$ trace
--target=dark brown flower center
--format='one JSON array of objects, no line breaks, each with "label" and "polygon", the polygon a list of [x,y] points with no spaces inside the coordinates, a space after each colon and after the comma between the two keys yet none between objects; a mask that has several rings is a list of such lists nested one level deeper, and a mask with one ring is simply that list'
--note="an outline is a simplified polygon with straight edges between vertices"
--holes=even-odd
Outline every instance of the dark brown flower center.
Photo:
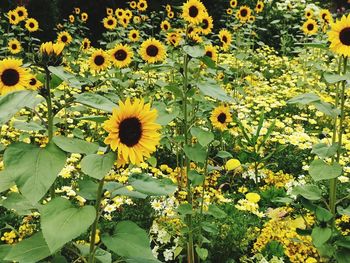
[{"label": "dark brown flower center", "polygon": [[222,38],[223,42],[227,43],[228,41],[227,36],[223,36]]},{"label": "dark brown flower center", "polygon": [[138,118],[134,117],[129,118],[125,119],[119,124],[119,138],[121,142],[129,147],[131,147],[137,144],[140,140],[142,136],[142,125]]},{"label": "dark brown flower center", "polygon": [[308,24],[307,27],[308,30],[311,31],[314,29],[314,25],[312,24]]},{"label": "dark brown flower center", "polygon": [[114,24],[113,20],[111,19],[107,21],[107,24],[111,26],[112,25]]},{"label": "dark brown flower center", "polygon": [[196,18],[198,15],[199,11],[197,7],[195,6],[191,6],[189,9],[189,16],[193,18]]},{"label": "dark brown flower center", "polygon": [[30,22],[32,23],[29,23],[29,27],[32,28],[36,27],[35,26],[34,23]]},{"label": "dark brown flower center", "polygon": [[135,33],[133,33],[132,36],[132,38],[136,39],[137,38],[137,34]]},{"label": "dark brown flower center", "polygon": [[141,2],[140,4],[140,8],[144,8],[145,4]]},{"label": "dark brown flower center", "polygon": [[240,11],[241,17],[246,17],[248,13],[247,9],[243,9]]},{"label": "dark brown flower center", "polygon": [[209,26],[209,21],[207,19],[203,19],[202,21],[203,25],[202,27],[203,29],[207,29]]},{"label": "dark brown flower center", "polygon": [[146,49],[146,52],[148,56],[153,57],[157,56],[159,51],[158,47],[152,44],[153,45],[149,45]]},{"label": "dark brown flower center", "polygon": [[125,50],[119,49],[121,50],[117,50],[114,54],[115,59],[119,61],[124,61],[127,57],[127,52]]},{"label": "dark brown flower center", "polygon": [[342,29],[340,33],[339,34],[339,38],[342,44],[349,46],[350,46],[350,27],[348,27],[343,29]]},{"label": "dark brown flower center", "polygon": [[11,15],[11,20],[16,20],[16,16],[15,15]]},{"label": "dark brown flower center", "polygon": [[217,118],[218,122],[219,122],[223,124],[227,121],[226,120],[227,117],[225,113],[220,113]]},{"label": "dark brown flower center", "polygon": [[104,64],[105,60],[105,58],[101,55],[97,55],[94,59],[94,63],[98,66],[100,66]]},{"label": "dark brown flower center", "polygon": [[213,54],[212,51],[207,51],[205,55],[211,58],[212,58]]},{"label": "dark brown flower center", "polygon": [[14,51],[15,50],[17,49],[17,44],[12,44],[11,47]]},{"label": "dark brown flower center", "polygon": [[86,42],[85,41],[83,45],[84,49],[87,49],[88,47],[88,43]]},{"label": "dark brown flower center", "polygon": [[68,37],[65,35],[64,34],[61,38],[61,40],[64,44],[65,43],[68,41]]},{"label": "dark brown flower center", "polygon": [[24,12],[21,10],[20,9],[17,13],[19,17],[20,17],[24,16]]},{"label": "dark brown flower center", "polygon": [[34,78],[31,78],[30,82],[28,83],[32,86],[35,86],[37,82],[38,81]]},{"label": "dark brown flower center", "polygon": [[168,30],[169,28],[170,27],[166,24],[163,25],[164,29],[164,30]]},{"label": "dark brown flower center", "polygon": [[13,86],[17,84],[18,84],[20,77],[19,72],[17,70],[13,69],[5,69],[1,76],[1,81],[2,81],[4,85],[9,86]]}]

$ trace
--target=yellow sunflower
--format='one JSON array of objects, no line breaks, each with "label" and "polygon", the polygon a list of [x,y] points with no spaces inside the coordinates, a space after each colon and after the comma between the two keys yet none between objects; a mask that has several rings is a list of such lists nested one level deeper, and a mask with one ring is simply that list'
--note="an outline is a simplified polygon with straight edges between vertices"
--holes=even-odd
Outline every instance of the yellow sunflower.
[{"label": "yellow sunflower", "polygon": [[124,10],[120,8],[117,8],[115,12],[115,16],[116,14],[117,18],[122,18],[120,17],[124,16]]},{"label": "yellow sunflower", "polygon": [[118,44],[111,50],[110,51],[110,57],[113,64],[119,68],[127,67],[132,62],[133,52],[131,48],[128,45]]},{"label": "yellow sunflower", "polygon": [[20,21],[19,17],[16,11],[15,10],[11,10],[6,14],[8,15],[9,23],[15,25],[17,25]]},{"label": "yellow sunflower", "polygon": [[116,28],[117,24],[117,20],[116,18],[112,16],[108,16],[103,19],[103,24],[106,29],[112,30]]},{"label": "yellow sunflower", "polygon": [[119,22],[122,27],[126,28],[130,22],[130,20],[125,14],[123,17],[119,18]]},{"label": "yellow sunflower", "polygon": [[85,22],[88,20],[88,14],[84,12],[81,14],[81,19],[84,23]]},{"label": "yellow sunflower", "polygon": [[232,15],[233,14],[233,10],[231,8],[227,8],[226,11],[226,12],[228,15]]},{"label": "yellow sunflower", "polygon": [[201,2],[198,0],[188,0],[187,2],[183,4],[182,11],[182,15],[183,19],[187,22],[195,25],[199,24],[207,13],[206,9],[202,2]]},{"label": "yellow sunflower", "polygon": [[126,11],[125,9],[124,15],[130,20],[132,17],[133,16],[131,11],[127,9]]},{"label": "yellow sunflower", "polygon": [[241,6],[239,10],[237,12],[236,17],[243,22],[248,21],[251,14],[251,9],[247,6]]},{"label": "yellow sunflower", "polygon": [[172,5],[168,4],[166,6],[166,11],[169,12],[172,10],[171,6]]},{"label": "yellow sunflower", "polygon": [[0,61],[0,94],[3,95],[9,92],[17,90],[21,90],[27,88],[29,84],[30,77],[30,73],[24,68],[22,68],[22,61],[18,59],[7,58]]},{"label": "yellow sunflower", "polygon": [[129,41],[136,42],[139,40],[140,36],[140,34],[138,30],[133,29],[132,31],[131,29],[128,35],[128,38],[131,40]]},{"label": "yellow sunflower", "polygon": [[69,15],[69,19],[70,23],[74,23],[75,19],[76,18],[72,15]]},{"label": "yellow sunflower", "polygon": [[256,13],[259,13],[263,11],[264,6],[264,2],[262,1],[258,1],[255,8]]},{"label": "yellow sunflower", "polygon": [[313,10],[311,9],[306,9],[305,12],[305,17],[308,19],[312,18],[313,14]]},{"label": "yellow sunflower", "polygon": [[90,69],[92,70],[99,71],[104,70],[108,68],[110,64],[109,57],[107,53],[101,49],[98,49],[92,54],[89,61]]},{"label": "yellow sunflower", "polygon": [[171,25],[170,25],[169,21],[165,20],[163,21],[162,21],[160,26],[163,31],[169,31],[167,30],[171,29]]},{"label": "yellow sunflower", "polygon": [[32,75],[30,78],[29,82],[28,89],[35,90],[37,90],[43,86],[43,83],[38,80],[37,79],[36,77]]},{"label": "yellow sunflower", "polygon": [[161,126],[155,122],[157,118],[157,111],[151,108],[151,104],[145,104],[143,100],[135,99],[133,104],[128,97],[125,102],[119,102],[119,108],[113,110],[112,116],[109,120],[105,121],[103,127],[110,134],[104,139],[105,144],[110,145],[111,149],[119,154],[117,161],[118,166],[124,165],[129,163],[136,164],[143,162],[144,158],[149,158],[151,153],[155,151],[160,139],[160,135],[159,130]]},{"label": "yellow sunflower", "polygon": [[88,38],[84,38],[81,45],[81,49],[85,51],[89,49],[91,46],[91,42]]},{"label": "yellow sunflower", "polygon": [[330,11],[326,9],[322,9],[319,14],[321,19],[322,19],[322,21],[326,23],[330,23],[333,22],[332,16]]},{"label": "yellow sunflower", "polygon": [[205,48],[205,55],[209,57],[215,62],[217,61],[217,48],[211,45],[207,45],[203,48]]},{"label": "yellow sunflower", "polygon": [[174,19],[174,15],[175,16],[173,11],[171,11],[167,13],[168,18],[172,19],[173,17]]},{"label": "yellow sunflower", "polygon": [[230,0],[230,4],[231,8],[236,8],[238,3],[238,1],[236,0]]},{"label": "yellow sunflower", "polygon": [[232,117],[229,108],[225,106],[221,106],[217,107],[212,111],[210,119],[213,126],[214,127],[222,131],[224,131],[226,128],[227,130],[227,126],[231,121],[232,123]]},{"label": "yellow sunflower", "polygon": [[130,7],[130,8],[134,9],[138,6],[137,5],[136,1],[131,1],[129,5]]},{"label": "yellow sunflower", "polygon": [[17,39],[13,39],[8,42],[8,47],[9,51],[13,54],[16,54],[21,52],[21,44]]},{"label": "yellow sunflower", "polygon": [[60,56],[61,55],[63,50],[65,46],[65,44],[63,43],[53,43],[50,41],[51,42],[46,42],[41,44],[40,48],[40,52],[44,55],[50,56],[52,54],[56,56]]},{"label": "yellow sunflower", "polygon": [[137,3],[137,7],[138,11],[146,11],[146,10],[148,7],[147,1],[145,0],[139,0],[138,5]]},{"label": "yellow sunflower", "polygon": [[74,9],[74,13],[76,14],[80,14],[81,11],[80,8],[76,7]]},{"label": "yellow sunflower", "polygon": [[17,14],[19,19],[19,21],[23,21],[24,20],[28,17],[28,13],[27,9],[23,6],[19,6],[14,10]]},{"label": "yellow sunflower", "polygon": [[305,22],[304,23],[302,27],[303,32],[307,35],[313,35],[317,33],[318,28],[317,23],[316,21],[312,19],[309,19]]},{"label": "yellow sunflower", "polygon": [[223,50],[226,51],[228,50],[231,44],[232,38],[232,34],[226,29],[221,29],[219,32],[219,38],[223,46]]},{"label": "yellow sunflower", "polygon": [[135,16],[133,17],[133,21],[135,24],[139,24],[141,22],[141,18],[139,16]]},{"label": "yellow sunflower", "polygon": [[167,43],[175,47],[179,45],[181,40],[182,39],[181,34],[180,34],[176,32],[169,32],[171,33],[167,33],[167,38],[166,36],[167,42]]},{"label": "yellow sunflower", "polygon": [[70,44],[72,41],[72,36],[66,31],[62,31],[64,32],[60,32],[57,38],[57,42],[59,43]]},{"label": "yellow sunflower", "polygon": [[331,24],[331,29],[328,33],[328,38],[331,43],[330,45],[330,49],[334,52],[341,55],[348,56],[350,55],[350,15],[347,16],[343,15],[341,19]]},{"label": "yellow sunflower", "polygon": [[25,25],[26,29],[30,32],[36,32],[39,28],[39,24],[37,20],[33,18],[28,18],[26,21]]},{"label": "yellow sunflower", "polygon": [[140,54],[143,60],[144,60],[149,63],[153,63],[160,62],[164,61],[166,57],[166,51],[164,46],[160,41],[155,39],[156,38],[149,38],[141,44],[140,49]]},{"label": "yellow sunflower", "polygon": [[107,16],[112,16],[113,14],[113,9],[111,8],[106,8],[106,12]]},{"label": "yellow sunflower", "polygon": [[213,20],[211,16],[208,15],[204,17],[201,22],[201,33],[205,35],[207,35],[212,32],[213,26]]}]

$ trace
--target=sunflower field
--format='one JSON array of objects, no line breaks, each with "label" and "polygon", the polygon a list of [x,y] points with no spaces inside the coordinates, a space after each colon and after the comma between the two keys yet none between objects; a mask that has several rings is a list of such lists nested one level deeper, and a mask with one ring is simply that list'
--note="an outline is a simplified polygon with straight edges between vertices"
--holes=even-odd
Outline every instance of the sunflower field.
[{"label": "sunflower field", "polygon": [[[158,263],[162,262],[213,263],[285,263],[350,262],[350,60],[350,16],[347,3],[340,7],[329,1],[293,0],[204,0],[164,1],[139,0],[125,1],[72,1],[72,10],[60,19],[58,6],[54,12],[42,1],[1,1],[0,10],[0,262],[105,263]],[[104,11],[97,23],[93,3]],[[48,19],[36,18],[36,13],[44,13]],[[50,6],[58,5],[56,0],[50,1]],[[54,20],[55,26],[48,28]]]}]

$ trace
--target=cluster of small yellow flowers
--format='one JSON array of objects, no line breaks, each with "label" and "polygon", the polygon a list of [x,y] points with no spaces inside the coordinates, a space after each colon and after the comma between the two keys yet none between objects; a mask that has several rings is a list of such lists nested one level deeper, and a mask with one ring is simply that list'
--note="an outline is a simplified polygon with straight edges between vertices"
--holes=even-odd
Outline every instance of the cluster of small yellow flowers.
[{"label": "cluster of small yellow flowers", "polygon": [[286,187],[286,183],[287,184],[294,180],[292,175],[285,173],[282,171],[281,170],[277,172],[276,173],[270,170],[264,168],[266,177],[265,176],[264,180],[266,184],[264,187],[269,186],[273,186],[277,188],[281,188]]},{"label": "cluster of small yellow flowers", "polygon": [[24,238],[32,235],[33,234],[36,227],[35,225],[30,222],[32,219],[31,215],[26,217],[24,217],[21,225],[19,226],[18,231],[17,231],[13,229],[10,231],[4,232],[1,238],[1,241],[5,242],[7,244],[11,244],[19,242],[24,239]]},{"label": "cluster of small yellow flowers", "polygon": [[12,244],[16,242],[17,235],[15,231],[13,230],[12,230],[8,232],[5,232],[1,238],[1,241],[5,242],[7,244]]},{"label": "cluster of small yellow flowers", "polygon": [[245,197],[247,198],[238,200],[238,202],[235,206],[238,210],[250,212],[250,213],[254,214],[259,217],[264,217],[264,213],[260,211],[259,212],[259,207],[258,203],[260,200],[260,195],[256,193],[247,193]]},{"label": "cluster of small yellow flowers", "polygon": [[261,252],[268,243],[273,240],[279,242],[283,246],[285,254],[291,262],[295,263],[304,262],[310,262],[311,258],[318,258],[317,250],[312,244],[312,238],[309,236],[301,236],[296,232],[296,228],[305,229],[306,225],[304,219],[307,220],[307,225],[312,225],[314,221],[313,216],[307,215],[303,218],[301,217],[294,218],[291,216],[287,216],[288,212],[291,208],[277,208],[269,211],[268,215],[271,219],[265,223],[258,238],[254,244],[253,252]]},{"label": "cluster of small yellow flowers", "polygon": [[336,228],[340,231],[342,235],[347,236],[350,234],[350,216],[344,215],[340,216],[342,217],[336,219],[335,222]]}]

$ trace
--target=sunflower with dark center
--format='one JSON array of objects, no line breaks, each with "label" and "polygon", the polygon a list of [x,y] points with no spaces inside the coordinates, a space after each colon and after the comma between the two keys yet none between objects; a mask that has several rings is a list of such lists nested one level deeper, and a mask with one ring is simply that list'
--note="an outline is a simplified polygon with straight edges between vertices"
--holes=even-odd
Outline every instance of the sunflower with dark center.
[{"label": "sunflower with dark center", "polygon": [[251,9],[247,6],[241,6],[239,10],[237,12],[236,17],[242,22],[248,21],[251,14]]},{"label": "sunflower with dark center", "polygon": [[85,22],[88,20],[88,14],[84,12],[81,14],[81,19],[84,23]]},{"label": "sunflower with dark center", "polygon": [[118,17],[116,18],[121,18],[124,14],[124,10],[120,8],[117,8],[115,12],[115,15]]},{"label": "sunflower with dark center", "polygon": [[205,55],[209,57],[215,62],[217,61],[217,51],[216,47],[215,47],[211,45],[207,45],[203,48],[205,48]]},{"label": "sunflower with dark center", "polygon": [[343,15],[341,19],[336,21],[336,22],[331,24],[331,29],[328,33],[328,40],[331,42],[330,47],[331,50],[336,53],[345,56],[349,56],[350,54],[350,15],[347,16]]},{"label": "sunflower with dark center", "polygon": [[230,0],[230,4],[231,8],[236,8],[238,3],[237,0]]},{"label": "sunflower with dark center", "polygon": [[131,1],[129,5],[130,7],[130,8],[134,9],[138,6],[137,5],[136,1]]},{"label": "sunflower with dark center", "polygon": [[64,32],[60,32],[57,38],[57,42],[60,43],[64,43],[66,45],[70,44],[72,41],[72,36],[66,31],[62,31]]},{"label": "sunflower with dark center", "polygon": [[10,24],[17,25],[20,21],[20,19],[16,11],[15,10],[11,10],[7,13],[9,21]]},{"label": "sunflower with dark center", "polygon": [[150,38],[145,41],[141,44],[139,53],[140,53],[142,59],[149,63],[155,63],[164,61],[166,57],[166,52],[165,47],[160,41],[155,39],[156,38]]},{"label": "sunflower with dark center", "polygon": [[259,13],[263,11],[264,7],[264,2],[262,1],[258,1],[255,8],[256,13]]},{"label": "sunflower with dark center", "polygon": [[17,54],[21,52],[21,44],[17,39],[13,39],[8,42],[8,47],[9,51],[13,54]]},{"label": "sunflower with dark center", "polygon": [[182,11],[182,16],[185,21],[191,24],[197,25],[200,24],[203,18],[203,17],[207,15],[207,11],[203,3],[198,0],[188,0],[187,2],[183,4]]},{"label": "sunflower with dark center", "polygon": [[309,19],[312,18],[313,14],[313,11],[311,9],[307,9],[306,11],[305,9],[305,18]]},{"label": "sunflower with dark center", "polygon": [[145,0],[139,0],[138,5],[137,3],[137,7],[138,11],[142,12],[147,10],[148,6],[147,1]]},{"label": "sunflower with dark center", "polygon": [[111,50],[110,51],[110,55],[111,60],[115,66],[119,68],[123,68],[129,66],[132,61],[133,53],[132,49],[127,45],[119,44],[118,44]]},{"label": "sunflower with dark center", "polygon": [[212,111],[210,119],[213,126],[213,127],[218,129],[222,131],[226,130],[229,123],[232,122],[232,117],[230,112],[229,107],[223,106],[219,106]]},{"label": "sunflower with dark center", "polygon": [[33,18],[28,18],[26,21],[25,25],[26,29],[30,32],[36,32],[39,28],[39,24],[37,20]]},{"label": "sunflower with dark center", "polygon": [[81,49],[85,51],[89,49],[91,46],[91,42],[88,38],[84,38],[81,45]]},{"label": "sunflower with dark center", "polygon": [[26,68],[22,68],[22,61],[18,59],[13,59],[9,58],[0,61],[0,94],[3,95],[9,92],[17,90],[23,90],[29,86],[30,76],[30,72],[29,74]]},{"label": "sunflower with dark center", "polygon": [[168,44],[173,46],[175,47],[179,45],[181,40],[182,39],[181,34],[180,34],[176,32],[169,32],[171,33],[167,33],[167,42]]},{"label": "sunflower with dark center", "polygon": [[109,67],[110,63],[109,57],[107,53],[101,49],[97,49],[99,50],[94,51],[90,58],[89,63],[91,71],[92,70],[99,72],[99,71],[107,69]]},{"label": "sunflower with dark center", "polygon": [[131,29],[128,35],[129,40],[132,42],[137,42],[139,40],[140,36],[140,34],[138,30],[133,29],[132,31]]},{"label": "sunflower with dark center", "polygon": [[117,162],[118,166],[124,165],[129,163],[136,164],[140,164],[145,158],[149,158],[151,153],[155,151],[160,139],[160,135],[159,130],[161,126],[155,122],[157,118],[157,111],[151,108],[151,104],[145,104],[143,100],[135,99],[133,104],[128,97],[125,102],[119,102],[119,108],[113,110],[111,118],[104,122],[103,128],[108,132],[108,136],[104,140],[105,144],[110,145],[111,149],[117,152],[118,156]]},{"label": "sunflower with dark center", "polygon": [[32,90],[37,90],[43,86],[42,82],[41,82],[38,80],[37,80],[35,76],[31,76],[30,81],[29,79],[29,84],[28,88]]},{"label": "sunflower with dark center", "polygon": [[72,15],[69,15],[69,19],[70,23],[74,23],[75,19],[76,18]]},{"label": "sunflower with dark center", "polygon": [[231,44],[232,39],[232,35],[229,31],[225,29],[221,29],[219,32],[219,38],[223,46],[222,47],[224,51],[227,51],[229,48]]},{"label": "sunflower with dark center", "polygon": [[23,6],[19,6],[15,9],[15,13],[16,11],[19,18],[20,22],[21,21],[25,20],[28,16],[28,12],[26,8]]},{"label": "sunflower with dark center", "polygon": [[103,19],[103,24],[106,29],[111,30],[115,29],[117,25],[117,20],[116,18],[112,16],[108,16]]},{"label": "sunflower with dark center", "polygon": [[173,11],[171,11],[167,13],[168,18],[172,19],[172,17],[173,19],[175,15]]},{"label": "sunflower with dark center", "polygon": [[212,32],[213,26],[213,20],[211,16],[208,15],[206,16],[202,19],[201,26],[201,33],[205,35],[207,35]]},{"label": "sunflower with dark center", "polygon": [[312,19],[309,19],[305,22],[304,23],[302,27],[302,31],[303,29],[304,34],[308,35],[312,35],[316,34],[318,30],[318,26],[316,21]]},{"label": "sunflower with dark center", "polygon": [[162,21],[160,26],[163,31],[169,31],[167,30],[171,29],[171,25],[170,25],[169,21],[165,20],[163,21]]},{"label": "sunflower with dark center", "polygon": [[76,7],[74,9],[74,13],[76,14],[80,14],[81,11],[80,8]]},{"label": "sunflower with dark center", "polygon": [[333,22],[333,20],[332,15],[330,11],[326,9],[322,9],[319,14],[320,17],[322,21],[328,24],[329,23]]}]

